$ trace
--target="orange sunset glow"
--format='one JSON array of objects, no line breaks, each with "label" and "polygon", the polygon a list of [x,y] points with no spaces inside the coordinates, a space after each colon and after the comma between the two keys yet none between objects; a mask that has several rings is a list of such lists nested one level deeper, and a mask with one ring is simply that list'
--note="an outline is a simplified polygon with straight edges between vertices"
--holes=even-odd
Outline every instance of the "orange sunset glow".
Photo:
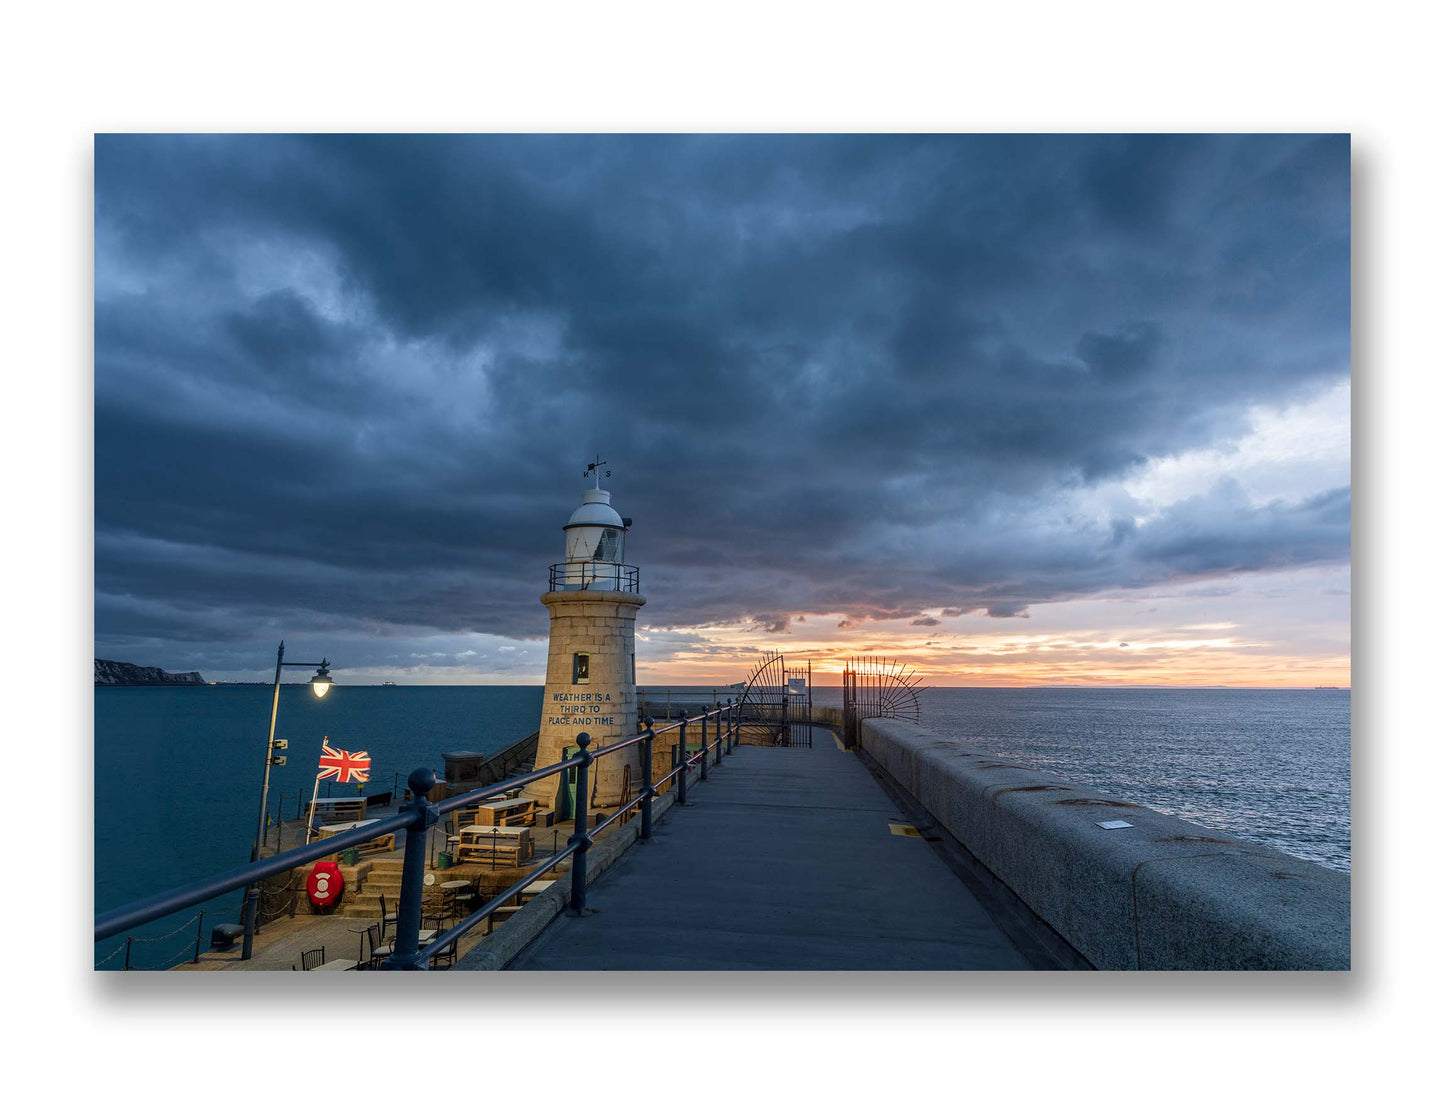
[{"label": "orange sunset glow", "polygon": [[[789,615],[786,631],[767,632],[752,624],[699,625],[684,634],[661,632],[674,651],[664,663],[639,663],[639,679],[658,684],[711,684],[735,681],[771,648],[785,651],[791,664],[811,659],[817,684],[837,685],[843,665],[854,655],[886,656],[908,664],[932,686],[1197,686],[1305,688],[1351,685],[1348,633],[1336,623],[1291,634],[1267,623],[1267,608],[1238,620],[1193,620],[1199,603],[1181,596],[1157,595],[1148,600],[1126,597],[1035,606],[1027,618],[947,617],[926,614],[910,620],[854,622],[836,613]],[[639,654],[645,656],[652,631],[640,629]],[[1347,608],[1348,595],[1333,594],[1334,602]]]}]

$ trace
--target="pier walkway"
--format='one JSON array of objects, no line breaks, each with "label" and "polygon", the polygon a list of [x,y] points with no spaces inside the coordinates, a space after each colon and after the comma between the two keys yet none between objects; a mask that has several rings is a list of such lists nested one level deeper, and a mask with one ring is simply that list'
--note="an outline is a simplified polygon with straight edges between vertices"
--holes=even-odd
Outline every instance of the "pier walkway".
[{"label": "pier walkway", "polygon": [[653,841],[636,844],[588,890],[589,916],[559,916],[510,967],[526,970],[985,970],[1030,968],[1030,961],[990,917],[976,897],[920,837],[892,831],[908,821],[855,755],[842,751],[825,730],[816,729],[813,748],[740,747],[702,784],[689,785],[689,805],[673,808],[657,823]]}]

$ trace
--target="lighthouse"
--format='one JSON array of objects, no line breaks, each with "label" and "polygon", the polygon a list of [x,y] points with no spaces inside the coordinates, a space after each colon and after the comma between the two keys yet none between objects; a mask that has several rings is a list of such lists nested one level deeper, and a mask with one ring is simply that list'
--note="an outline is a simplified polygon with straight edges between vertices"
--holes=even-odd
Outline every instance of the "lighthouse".
[{"label": "lighthouse", "polygon": [[[550,614],[549,651],[535,770],[577,754],[577,735],[588,733],[592,752],[637,734],[635,623],[638,610],[643,604],[637,568],[625,563],[625,541],[632,519],[621,517],[611,503],[611,493],[600,486],[605,461],[599,459],[585,470],[594,483],[564,526],[566,560],[551,566],[548,591],[540,597]],[[590,781],[589,808],[615,808],[637,794],[642,784],[636,747],[597,760]],[[573,817],[577,772],[567,772],[530,784],[524,793],[555,811],[557,821]]]}]

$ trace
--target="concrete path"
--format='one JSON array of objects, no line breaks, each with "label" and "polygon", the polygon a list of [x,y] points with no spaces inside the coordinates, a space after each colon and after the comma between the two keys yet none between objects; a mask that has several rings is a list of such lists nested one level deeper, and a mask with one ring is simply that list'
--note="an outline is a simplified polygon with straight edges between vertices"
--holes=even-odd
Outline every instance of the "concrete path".
[{"label": "concrete path", "polygon": [[881,970],[1028,969],[1028,963],[961,882],[920,838],[894,834],[888,826],[906,821],[856,756],[841,751],[825,730],[816,730],[813,749],[739,748],[703,783],[689,785],[689,806],[674,808],[658,823],[652,843],[636,844],[588,890],[593,916],[560,916],[511,966],[528,970]]}]

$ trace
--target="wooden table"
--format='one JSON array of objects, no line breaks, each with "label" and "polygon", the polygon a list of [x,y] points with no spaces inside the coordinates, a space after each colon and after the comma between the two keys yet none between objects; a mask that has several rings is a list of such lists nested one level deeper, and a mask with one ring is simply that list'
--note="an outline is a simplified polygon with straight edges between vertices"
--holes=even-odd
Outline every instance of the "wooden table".
[{"label": "wooden table", "polygon": [[[359,854],[386,853],[395,850],[395,833],[388,833],[355,845]],[[369,819],[323,825],[317,828],[318,839],[325,839],[347,831],[377,823],[377,819]]]},{"label": "wooden table", "polygon": [[504,859],[511,865],[519,865],[534,855],[534,847],[530,829],[522,826],[483,826],[477,825],[461,829],[460,834],[461,841],[458,846],[458,859],[462,861],[474,860],[481,861]]},{"label": "wooden table", "polygon": [[518,797],[485,803],[463,811],[459,816],[459,823],[465,826],[510,826],[521,824],[530,826],[536,814],[536,800],[529,798]]}]

